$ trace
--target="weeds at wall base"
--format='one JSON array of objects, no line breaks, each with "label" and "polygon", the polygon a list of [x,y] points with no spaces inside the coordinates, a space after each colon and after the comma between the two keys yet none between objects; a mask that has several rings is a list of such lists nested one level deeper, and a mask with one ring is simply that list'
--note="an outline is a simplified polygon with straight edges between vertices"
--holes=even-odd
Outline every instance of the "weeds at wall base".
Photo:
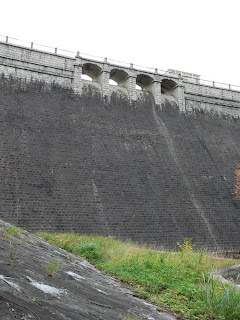
[{"label": "weeds at wall base", "polygon": [[191,243],[190,239],[185,240],[185,243],[179,244],[181,249],[177,252],[161,252],[145,247],[135,245],[131,242],[123,242],[109,237],[91,236],[83,236],[76,234],[57,234],[39,233],[40,236],[54,244],[73,253],[85,258],[99,269],[106,272],[131,286],[134,294],[155,304],[162,310],[170,310],[180,315],[181,319],[222,320],[233,320],[240,319],[240,295],[229,287],[224,288],[222,284],[209,278],[212,270],[228,265],[240,263],[240,261],[228,259],[216,259],[207,252],[203,250],[199,252],[194,252],[194,248]]},{"label": "weeds at wall base", "polygon": [[14,226],[3,226],[0,228],[6,232],[4,235],[4,238],[5,240],[12,237],[12,236],[21,237],[22,237],[23,230],[21,228]]}]

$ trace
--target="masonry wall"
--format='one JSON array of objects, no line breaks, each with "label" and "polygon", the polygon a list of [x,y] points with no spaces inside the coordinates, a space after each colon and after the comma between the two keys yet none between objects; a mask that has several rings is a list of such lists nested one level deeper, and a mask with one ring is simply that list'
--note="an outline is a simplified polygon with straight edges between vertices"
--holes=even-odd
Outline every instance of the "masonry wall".
[{"label": "masonry wall", "polygon": [[194,84],[189,82],[184,82],[184,91],[186,111],[188,112],[196,109],[205,111],[206,112],[213,112],[213,113],[229,115],[238,118],[240,115],[240,91],[233,90],[229,89],[218,88],[211,86],[198,84]]},{"label": "masonry wall", "polygon": [[27,81],[36,80],[40,80],[50,84],[55,82],[62,85],[62,86],[71,88],[74,75],[74,59],[72,58],[37,50],[33,50],[30,48],[8,44],[0,43],[0,74],[4,73],[7,77],[11,76],[17,78],[26,79]]},{"label": "masonry wall", "polygon": [[[34,80],[42,81],[48,84],[58,84],[63,87],[71,89],[76,93],[81,95],[83,87],[88,85],[88,82],[82,79],[83,66],[85,66],[85,72],[94,75],[94,82],[100,89],[101,94],[107,102],[110,100],[113,91],[118,92],[127,89],[128,100],[134,103],[137,97],[136,90],[136,84],[142,86],[143,90],[151,93],[154,99],[156,105],[160,105],[164,100],[164,95],[161,94],[162,84],[165,80],[169,80],[173,82],[174,89],[167,92],[167,94],[175,98],[181,112],[192,112],[192,110],[199,110],[232,116],[236,118],[240,116],[240,91],[232,90],[231,87],[225,89],[215,86],[200,84],[199,78],[192,78],[181,76],[177,74],[169,72],[159,74],[157,70],[153,72],[135,69],[133,65],[128,67],[109,63],[106,58],[104,61],[99,61],[83,58],[78,54],[74,58],[15,45],[8,43],[0,42],[0,74],[17,79],[22,79],[27,82]],[[124,71],[127,76],[117,89],[110,86],[109,82],[111,70]],[[140,79],[147,76],[151,80],[143,87]],[[138,76],[141,76],[138,83],[136,82]],[[94,74],[94,67],[96,72]]]},{"label": "masonry wall", "polygon": [[185,238],[192,237],[195,244],[213,249],[240,249],[240,233],[239,202],[234,199],[234,171],[239,160],[240,148],[239,136],[240,132],[239,120],[202,112],[180,113],[174,101],[166,98],[162,108],[156,107],[150,94],[142,92],[136,104],[130,104],[126,95],[113,92],[109,105],[103,102],[99,89],[87,83],[81,96],[74,96],[72,91],[55,85],[51,90],[36,82],[25,84],[12,79],[8,80],[2,77],[0,84],[0,179],[0,217],[31,230],[52,230],[109,235],[172,247]]}]

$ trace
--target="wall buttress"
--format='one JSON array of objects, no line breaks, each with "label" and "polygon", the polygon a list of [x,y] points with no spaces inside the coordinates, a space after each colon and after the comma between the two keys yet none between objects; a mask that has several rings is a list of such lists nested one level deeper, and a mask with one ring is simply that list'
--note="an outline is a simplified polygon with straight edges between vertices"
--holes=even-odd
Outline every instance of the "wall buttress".
[{"label": "wall buttress", "polygon": [[77,94],[81,94],[81,82],[82,70],[81,59],[78,54],[74,63],[74,72],[73,87],[73,91]]},{"label": "wall buttress", "polygon": [[186,111],[185,102],[185,94],[184,85],[182,81],[182,80],[179,81],[178,92],[178,101],[179,109],[181,112],[185,112]]}]

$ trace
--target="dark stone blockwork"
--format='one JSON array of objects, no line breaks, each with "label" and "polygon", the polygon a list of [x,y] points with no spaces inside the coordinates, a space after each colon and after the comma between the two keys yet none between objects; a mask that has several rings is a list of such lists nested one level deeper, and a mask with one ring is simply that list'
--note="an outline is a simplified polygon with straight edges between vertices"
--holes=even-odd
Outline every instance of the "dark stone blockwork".
[{"label": "dark stone blockwork", "polygon": [[90,87],[88,92],[80,97],[74,96],[71,91],[56,87],[44,89],[42,83],[33,83],[27,84],[2,78],[0,86],[0,110],[1,114],[0,139],[0,215],[4,220],[15,223],[30,230],[52,230],[109,235],[172,247],[185,238],[192,237],[195,244],[213,249],[240,249],[240,214],[239,202],[234,199],[234,171],[240,160],[240,131],[239,120],[200,113],[180,114],[173,102],[166,102],[162,109],[154,107],[151,97],[147,94],[133,106],[128,101],[113,95],[109,105],[104,105],[99,94]]}]

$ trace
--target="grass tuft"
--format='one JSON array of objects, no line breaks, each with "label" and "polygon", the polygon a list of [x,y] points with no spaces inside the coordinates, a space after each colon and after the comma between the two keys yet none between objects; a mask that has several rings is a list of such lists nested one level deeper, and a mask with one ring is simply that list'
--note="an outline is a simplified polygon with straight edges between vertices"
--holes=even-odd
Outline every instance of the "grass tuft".
[{"label": "grass tuft", "polygon": [[5,233],[4,238],[5,239],[7,239],[12,236],[21,237],[22,237],[23,230],[21,228],[14,226],[2,226],[1,229],[7,232]]},{"label": "grass tuft", "polygon": [[46,264],[45,269],[45,270],[49,277],[50,275],[51,277],[59,271],[60,267],[60,263],[59,259],[58,259],[54,257],[52,258],[51,258],[49,262]]}]

